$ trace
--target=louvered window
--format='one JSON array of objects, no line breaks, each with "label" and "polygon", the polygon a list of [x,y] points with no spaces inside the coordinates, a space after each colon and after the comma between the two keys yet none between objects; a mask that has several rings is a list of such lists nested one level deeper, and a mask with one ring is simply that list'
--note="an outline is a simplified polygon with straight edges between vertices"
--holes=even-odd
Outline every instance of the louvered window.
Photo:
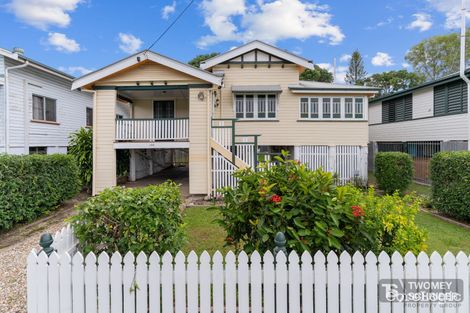
[{"label": "louvered window", "polygon": [[461,113],[467,112],[467,85],[461,80],[456,81],[452,82],[446,84],[434,87],[434,116]]},{"label": "louvered window", "polygon": [[412,94],[382,102],[382,122],[385,123],[398,122],[412,119],[412,108],[413,104],[412,99]]}]

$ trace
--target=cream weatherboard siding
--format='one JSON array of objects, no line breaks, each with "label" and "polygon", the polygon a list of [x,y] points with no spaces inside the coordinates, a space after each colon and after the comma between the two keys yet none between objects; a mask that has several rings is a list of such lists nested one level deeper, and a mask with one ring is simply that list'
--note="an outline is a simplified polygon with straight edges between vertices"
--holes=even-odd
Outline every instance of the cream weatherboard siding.
[{"label": "cream weatherboard siding", "polygon": [[[71,81],[53,75],[32,67],[27,67],[10,71],[9,75],[10,131],[10,153],[29,153],[29,147],[47,147],[49,153],[66,153],[70,134],[86,125],[86,107],[93,107],[93,97],[89,92],[71,91]],[[32,98],[33,94],[56,99],[56,112],[57,124],[51,124],[32,122]],[[20,63],[6,58],[5,66],[9,67],[19,65]],[[1,96],[2,111],[6,109]],[[2,143],[4,142],[3,137],[4,131],[2,128]],[[2,117],[2,125],[4,125],[4,117]]]},{"label": "cream weatherboard siding", "polygon": [[168,100],[175,101],[175,118],[189,118],[189,100],[184,98],[156,97],[152,99],[143,99],[135,100],[133,105],[134,109],[134,118],[154,118],[153,107],[153,102],[160,100]]},{"label": "cream weatherboard siding", "polygon": [[115,90],[97,90],[95,94],[94,124],[93,143],[94,148],[93,151],[93,195],[108,187],[116,186],[116,152],[114,148],[115,130],[115,114],[116,98],[117,94]]},{"label": "cream weatherboard siding", "polygon": [[[242,69],[240,65],[222,66],[214,66],[213,72],[224,72],[224,86],[221,91],[221,106],[215,111],[215,117],[222,117],[226,118],[235,116],[233,101],[232,85],[281,85],[282,91],[279,95],[277,111],[277,117],[275,121],[239,121],[236,126],[238,134],[260,134],[259,145],[367,145],[368,139],[368,121],[299,121],[300,97],[321,97],[346,96],[342,94],[294,94],[287,87],[299,81],[299,71],[297,65],[285,65],[283,69],[280,65],[272,65],[270,69],[264,65],[260,65],[256,68],[252,65],[245,65]],[[364,97],[364,108],[367,108],[367,97]]]},{"label": "cream weatherboard siding", "polygon": [[[210,191],[209,187],[210,183],[210,163],[211,157],[209,145],[210,114],[209,95],[208,89],[190,89],[189,94],[190,101],[189,112],[190,117],[189,124],[189,139],[190,143],[189,154],[189,190],[190,194],[208,194]],[[204,100],[200,100],[198,96],[201,92],[204,96]]]}]

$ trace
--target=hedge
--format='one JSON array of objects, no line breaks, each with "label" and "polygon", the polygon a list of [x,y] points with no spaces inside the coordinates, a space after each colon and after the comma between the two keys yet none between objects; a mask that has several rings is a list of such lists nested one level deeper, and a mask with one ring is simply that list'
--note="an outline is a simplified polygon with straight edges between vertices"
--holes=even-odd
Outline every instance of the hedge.
[{"label": "hedge", "polygon": [[412,181],[413,175],[413,162],[411,158],[408,154],[400,152],[380,152],[376,155],[375,162],[375,174],[379,188],[388,194],[392,194],[397,190],[402,193],[408,188]]},{"label": "hedge", "polygon": [[72,197],[78,193],[81,187],[77,166],[71,156],[55,154],[57,155],[28,155],[24,156],[12,155],[0,155],[0,230],[4,230],[9,229],[17,223],[22,222],[30,221],[59,205],[63,201]]},{"label": "hedge", "polygon": [[440,212],[458,219],[466,221],[470,221],[470,151],[459,151],[457,152],[440,152],[434,155],[431,161],[432,200],[432,205]]}]

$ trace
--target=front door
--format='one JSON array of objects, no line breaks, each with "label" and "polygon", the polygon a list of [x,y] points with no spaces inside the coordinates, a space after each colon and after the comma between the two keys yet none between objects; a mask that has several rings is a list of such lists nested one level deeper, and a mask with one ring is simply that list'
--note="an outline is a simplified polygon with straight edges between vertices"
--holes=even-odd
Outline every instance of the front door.
[{"label": "front door", "polygon": [[173,100],[157,100],[153,102],[154,110],[154,118],[157,119],[163,119],[174,118],[175,116],[175,104]]}]

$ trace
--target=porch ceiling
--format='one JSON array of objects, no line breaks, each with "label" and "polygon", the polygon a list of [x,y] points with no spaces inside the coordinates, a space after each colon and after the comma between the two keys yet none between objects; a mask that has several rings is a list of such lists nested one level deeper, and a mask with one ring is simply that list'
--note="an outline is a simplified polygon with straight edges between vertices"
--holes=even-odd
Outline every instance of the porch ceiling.
[{"label": "porch ceiling", "polygon": [[143,90],[139,91],[129,90],[119,91],[119,95],[121,95],[127,98],[135,100],[144,99],[149,99],[168,98],[172,99],[173,98],[185,98],[185,99],[189,98],[189,90],[180,89],[178,90]]}]

